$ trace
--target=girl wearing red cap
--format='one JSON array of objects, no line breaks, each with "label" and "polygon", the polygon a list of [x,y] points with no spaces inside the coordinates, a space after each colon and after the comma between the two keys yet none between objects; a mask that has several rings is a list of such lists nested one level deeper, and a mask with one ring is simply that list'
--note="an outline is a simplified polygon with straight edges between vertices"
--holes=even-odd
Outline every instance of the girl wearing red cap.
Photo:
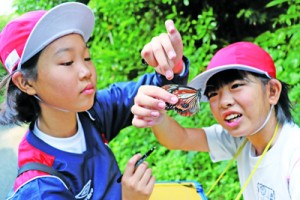
[{"label": "girl wearing red cap", "polygon": [[[186,59],[184,69],[182,59],[182,44],[180,35],[170,20],[165,23],[168,32],[154,38],[151,43],[146,44],[145,48],[147,53],[143,55],[145,59],[153,58],[158,62],[150,64],[155,65],[158,73],[146,74],[137,82],[116,83],[106,89],[96,91],[96,72],[86,44],[92,32],[94,25],[94,16],[91,10],[85,5],[73,2],[61,4],[48,11],[37,11],[29,12],[12,21],[0,33],[0,60],[10,75],[3,79],[1,85],[6,87],[6,98],[1,108],[0,125],[29,123],[29,129],[19,146],[18,157],[19,172],[12,191],[7,199],[93,199],[97,200],[102,199],[148,199],[153,189],[155,180],[149,167],[145,162],[135,168],[135,164],[141,155],[137,154],[129,160],[122,178],[121,183],[117,181],[121,174],[113,154],[108,145],[109,141],[116,137],[120,130],[130,125],[133,116],[130,111],[134,97],[139,87],[144,84],[160,85],[170,83],[186,83],[188,73],[188,63]],[[169,58],[162,57],[153,51],[157,47],[166,46],[165,50],[161,49],[163,55],[168,52]]]},{"label": "girl wearing red cap", "polygon": [[141,86],[135,100],[135,105],[131,108],[134,115],[133,124],[138,127],[151,127],[161,144],[171,149],[201,151],[210,153],[212,161],[230,160],[236,158],[241,189],[236,199],[243,195],[245,200],[262,199],[291,199],[296,200],[300,199],[300,129],[293,121],[291,113],[291,105],[288,95],[288,85],[276,79],[276,69],[273,61],[269,54],[257,45],[249,42],[238,42],[223,48],[214,55],[206,70],[191,81],[188,85],[197,89],[199,101],[208,101],[212,113],[218,123],[210,127],[200,128],[185,128],[166,114],[165,106],[176,105],[170,100],[178,97],[164,89],[154,86]]}]

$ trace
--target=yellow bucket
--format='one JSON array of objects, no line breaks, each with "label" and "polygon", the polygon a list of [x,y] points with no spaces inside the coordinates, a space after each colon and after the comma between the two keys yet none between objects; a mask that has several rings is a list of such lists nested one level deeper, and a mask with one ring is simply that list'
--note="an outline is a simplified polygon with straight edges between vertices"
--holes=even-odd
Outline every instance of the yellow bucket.
[{"label": "yellow bucket", "polygon": [[154,189],[150,198],[150,200],[207,200],[202,187],[200,183],[193,181],[167,181],[163,182],[159,182],[155,183]]}]

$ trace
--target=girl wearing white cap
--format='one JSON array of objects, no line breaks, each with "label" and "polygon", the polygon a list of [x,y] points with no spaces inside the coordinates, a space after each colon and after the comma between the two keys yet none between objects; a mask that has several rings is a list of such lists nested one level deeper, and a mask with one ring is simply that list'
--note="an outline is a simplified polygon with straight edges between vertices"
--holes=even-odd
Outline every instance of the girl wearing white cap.
[{"label": "girl wearing white cap", "polygon": [[[130,125],[133,116],[130,111],[134,97],[139,87],[144,84],[160,85],[171,83],[183,84],[187,81],[188,69],[188,61],[184,61],[186,67],[183,67],[182,56],[182,44],[180,35],[170,20],[165,23],[168,32],[156,37],[145,46],[146,51],[143,55],[146,61],[153,58],[158,62],[152,64],[159,73],[147,74],[141,77],[138,82],[132,82],[116,83],[106,89],[96,91],[96,72],[86,45],[94,26],[94,16],[91,10],[85,5],[73,2],[61,4],[48,11],[35,11],[29,12],[8,23],[0,35],[0,60],[9,73],[1,82],[2,87],[6,86],[6,98],[1,108],[0,125],[30,123],[29,129],[19,146],[18,159],[19,172],[12,192],[8,195],[8,199],[93,199],[97,200],[102,199],[148,199],[153,189],[155,180],[149,167],[145,161],[135,169],[135,164],[142,155],[136,154],[129,160],[120,184],[117,180],[121,174],[112,151],[108,148],[108,143],[118,134],[120,130]],[[169,53],[169,58],[157,56],[152,50],[157,46],[163,45],[161,38],[169,42],[166,46],[172,47],[163,52]]]},{"label": "girl wearing white cap", "polygon": [[241,187],[241,190],[236,199],[239,199],[243,194],[244,200],[263,199],[273,200],[290,199],[296,200],[300,199],[300,129],[293,121],[291,113],[291,105],[288,95],[288,85],[276,79],[276,69],[273,61],[269,54],[257,45],[249,42],[237,42],[218,51],[211,60],[206,70],[191,81],[188,85],[196,89],[193,98],[208,102],[212,113],[218,124],[204,128],[184,128],[166,114],[165,106],[176,108],[180,114],[196,111],[192,109],[185,111],[184,109],[194,107],[187,102],[180,107],[171,102],[171,98],[179,98],[178,102],[185,102],[178,94],[183,94],[185,88],[180,86],[173,86],[172,94],[161,88],[154,86],[141,86],[135,100],[135,105],[131,108],[134,115],[133,124],[138,127],[151,127],[161,144],[170,149],[188,150],[209,152],[213,162],[224,160],[236,159]]}]

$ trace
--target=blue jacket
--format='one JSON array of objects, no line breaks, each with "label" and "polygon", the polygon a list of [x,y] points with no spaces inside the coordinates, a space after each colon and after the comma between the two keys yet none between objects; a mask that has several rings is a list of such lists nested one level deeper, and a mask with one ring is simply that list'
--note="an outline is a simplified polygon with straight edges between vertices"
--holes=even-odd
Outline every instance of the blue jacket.
[{"label": "blue jacket", "polygon": [[[62,180],[56,176],[53,176],[41,171],[33,170],[25,172],[16,179],[13,190],[7,199],[48,199],[58,200],[83,199],[93,199],[98,200],[102,199],[109,200],[109,199],[116,200],[121,199],[121,184],[117,183],[117,179],[121,174],[114,156],[108,144],[122,129],[130,125],[133,116],[130,110],[134,102],[134,98],[138,90],[141,85],[155,85],[160,86],[171,83],[181,84],[186,84],[188,76],[188,68],[189,62],[185,60],[186,69],[182,76],[175,76],[172,83],[159,74],[147,74],[141,77],[138,82],[126,82],[113,84],[109,88],[97,91],[95,98],[95,103],[91,111],[80,113],[78,114],[84,130],[87,148],[85,152],[81,154],[77,154],[61,151],[49,145],[38,138],[32,132],[33,122],[19,146],[18,165],[20,167],[29,162],[38,162],[49,166],[60,172],[71,186],[70,191],[66,186]],[[98,123],[100,130],[94,124]],[[98,117],[97,122],[94,121]]]}]

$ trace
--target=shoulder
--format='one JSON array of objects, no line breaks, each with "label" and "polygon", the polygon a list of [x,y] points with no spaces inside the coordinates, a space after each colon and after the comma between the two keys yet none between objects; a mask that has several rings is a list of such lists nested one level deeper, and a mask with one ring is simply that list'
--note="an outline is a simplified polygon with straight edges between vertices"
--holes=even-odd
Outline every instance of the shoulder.
[{"label": "shoulder", "polygon": [[283,132],[288,131],[292,131],[293,133],[300,134],[300,127],[295,123],[287,123],[283,124],[282,130]]},{"label": "shoulder", "polygon": [[[59,199],[66,199],[70,198],[71,193],[63,182],[62,180],[55,176],[47,175],[40,175],[27,180],[14,189],[13,193],[8,196],[7,200],[16,199],[28,199],[41,199],[42,196],[48,196],[52,198],[52,194],[59,194],[61,195]],[[16,180],[19,181],[25,181],[24,177],[20,177],[20,180]],[[68,197],[69,198],[64,198],[64,197]],[[26,175],[25,172],[24,175]]]},{"label": "shoulder", "polygon": [[203,127],[203,128],[207,135],[208,134],[225,134],[226,132],[226,131],[222,126],[218,124],[213,124],[215,125],[212,125],[208,127]]},{"label": "shoulder", "polygon": [[297,124],[293,123],[285,123],[282,128],[281,133],[280,139],[281,138],[298,149],[300,149],[300,128]]},{"label": "shoulder", "polygon": [[281,149],[281,153],[285,158],[289,158],[288,162],[290,166],[294,166],[297,162],[299,166],[300,156],[300,129],[298,125],[293,123],[287,123],[285,124],[284,124],[279,137],[279,141],[278,142]]},{"label": "shoulder", "polygon": [[[19,146],[18,158],[18,162],[19,170],[27,164],[30,163],[39,163],[47,166],[51,168],[53,167],[55,160],[55,156],[43,151],[37,147],[43,145],[30,130],[29,130],[26,136],[27,137],[24,137]],[[61,181],[60,179],[54,176],[52,176],[47,173],[43,171],[35,170],[30,170],[23,173],[21,173],[16,179],[14,185],[14,191],[17,191],[24,186],[28,187],[28,185],[32,186],[33,185],[42,183],[49,180],[60,183]],[[35,186],[32,187],[35,188]]]}]

